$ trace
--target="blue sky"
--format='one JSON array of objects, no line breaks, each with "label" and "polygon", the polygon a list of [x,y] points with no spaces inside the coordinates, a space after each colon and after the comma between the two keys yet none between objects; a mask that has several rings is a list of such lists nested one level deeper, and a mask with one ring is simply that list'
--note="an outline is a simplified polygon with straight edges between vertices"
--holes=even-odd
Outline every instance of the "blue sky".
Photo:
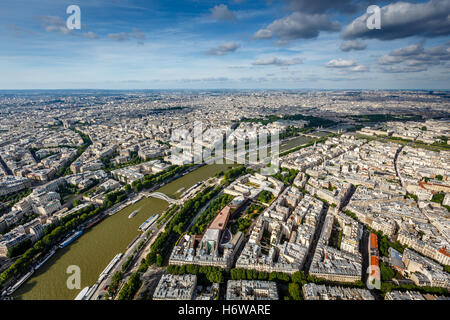
[{"label": "blue sky", "polygon": [[[237,0],[223,1],[201,0],[172,1],[140,0],[8,0],[2,2],[0,12],[0,68],[1,72],[0,89],[72,89],[88,88],[111,89],[165,89],[190,88],[199,89],[222,88],[250,89],[254,88],[379,89],[450,89],[450,19],[450,0],[407,1],[327,0]],[[75,4],[81,8],[81,30],[68,30],[66,26],[66,7]],[[366,26],[368,5],[378,5],[381,9],[381,30],[369,30]]]}]

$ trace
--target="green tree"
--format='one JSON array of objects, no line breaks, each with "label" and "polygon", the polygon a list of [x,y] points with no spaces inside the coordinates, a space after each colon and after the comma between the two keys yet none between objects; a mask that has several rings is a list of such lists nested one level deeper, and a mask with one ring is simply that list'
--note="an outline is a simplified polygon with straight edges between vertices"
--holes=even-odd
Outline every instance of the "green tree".
[{"label": "green tree", "polygon": [[395,274],[394,270],[388,266],[383,262],[380,263],[380,267],[381,277],[382,281],[390,281],[394,278]]},{"label": "green tree", "polygon": [[270,275],[266,272],[261,271],[259,272],[258,273],[258,280],[267,280],[269,276]]},{"label": "green tree", "polygon": [[440,193],[434,194],[431,200],[433,202],[437,203],[442,204],[443,200],[445,197],[445,193],[441,192]]},{"label": "green tree", "polygon": [[305,280],[306,280],[306,277],[303,271],[298,271],[292,274],[292,281],[296,283],[300,283]]},{"label": "green tree", "polygon": [[161,267],[163,263],[163,258],[162,256],[158,254],[156,258],[156,262],[157,266]]},{"label": "green tree", "polygon": [[292,298],[292,299],[297,300],[302,300],[301,288],[300,287],[298,283],[297,283],[294,282],[289,284],[288,289],[289,293]]}]

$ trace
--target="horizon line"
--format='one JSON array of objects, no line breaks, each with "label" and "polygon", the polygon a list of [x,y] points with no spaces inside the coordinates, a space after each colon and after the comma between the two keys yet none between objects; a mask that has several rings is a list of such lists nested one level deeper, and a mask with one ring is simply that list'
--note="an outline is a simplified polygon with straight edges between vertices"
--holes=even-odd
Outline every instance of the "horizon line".
[{"label": "horizon line", "polygon": [[182,90],[201,91],[226,90],[233,91],[248,91],[252,90],[265,91],[269,90],[272,91],[280,91],[284,90],[295,91],[346,91],[350,90],[357,91],[450,91],[450,89],[422,88],[380,88],[376,89],[364,88],[327,88],[329,89],[321,88],[250,88],[181,88],[130,88],[126,89],[98,88],[50,88],[52,89],[44,88],[34,88],[32,89],[0,89],[0,92],[9,91],[80,91],[94,90],[101,91],[143,91],[147,90],[158,91],[178,91]]}]

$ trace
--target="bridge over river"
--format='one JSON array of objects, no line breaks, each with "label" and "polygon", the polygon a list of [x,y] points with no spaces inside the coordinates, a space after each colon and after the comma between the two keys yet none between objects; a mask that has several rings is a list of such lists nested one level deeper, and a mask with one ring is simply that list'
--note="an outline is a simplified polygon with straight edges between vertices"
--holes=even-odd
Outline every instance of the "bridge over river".
[{"label": "bridge over river", "polygon": [[148,193],[147,192],[142,194],[148,198],[150,198],[151,197],[163,200],[171,204],[180,204],[181,202],[181,200],[173,199],[161,192],[158,192]]}]

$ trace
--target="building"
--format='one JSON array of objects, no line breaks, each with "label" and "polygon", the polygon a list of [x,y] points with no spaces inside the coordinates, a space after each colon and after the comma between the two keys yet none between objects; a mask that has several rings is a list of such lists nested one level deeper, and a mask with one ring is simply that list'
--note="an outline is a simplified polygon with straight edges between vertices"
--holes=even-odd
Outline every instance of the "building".
[{"label": "building", "polygon": [[12,193],[17,192],[26,188],[30,186],[31,184],[30,180],[26,178],[14,176],[7,176],[0,179],[0,196],[6,195]]},{"label": "building", "polygon": [[226,300],[278,300],[278,295],[277,286],[275,282],[271,281],[247,280],[229,280],[227,283],[226,296]]},{"label": "building", "polygon": [[30,235],[25,233],[23,226],[19,226],[4,235],[0,238],[0,257],[6,257],[10,249],[32,238],[31,237]]},{"label": "building", "polygon": [[433,294],[422,294],[418,292],[412,291],[408,291],[404,292],[400,291],[389,291],[391,292],[387,292],[385,296],[385,300],[450,300],[450,297],[431,295]]},{"label": "building", "polygon": [[318,285],[313,283],[306,283],[302,288],[303,295],[305,300],[375,300],[374,296],[366,289],[354,288],[350,288],[335,286]]},{"label": "building", "polygon": [[197,276],[188,274],[182,275],[178,275],[164,274],[161,278],[157,286],[153,295],[153,300],[192,300],[193,298],[197,282]]},{"label": "building", "polygon": [[369,288],[373,288],[375,283],[376,284],[381,284],[380,274],[379,270],[380,270],[378,246],[378,239],[376,234],[374,233],[370,233],[368,246],[369,260],[370,273],[368,278],[367,281],[367,285]]}]

